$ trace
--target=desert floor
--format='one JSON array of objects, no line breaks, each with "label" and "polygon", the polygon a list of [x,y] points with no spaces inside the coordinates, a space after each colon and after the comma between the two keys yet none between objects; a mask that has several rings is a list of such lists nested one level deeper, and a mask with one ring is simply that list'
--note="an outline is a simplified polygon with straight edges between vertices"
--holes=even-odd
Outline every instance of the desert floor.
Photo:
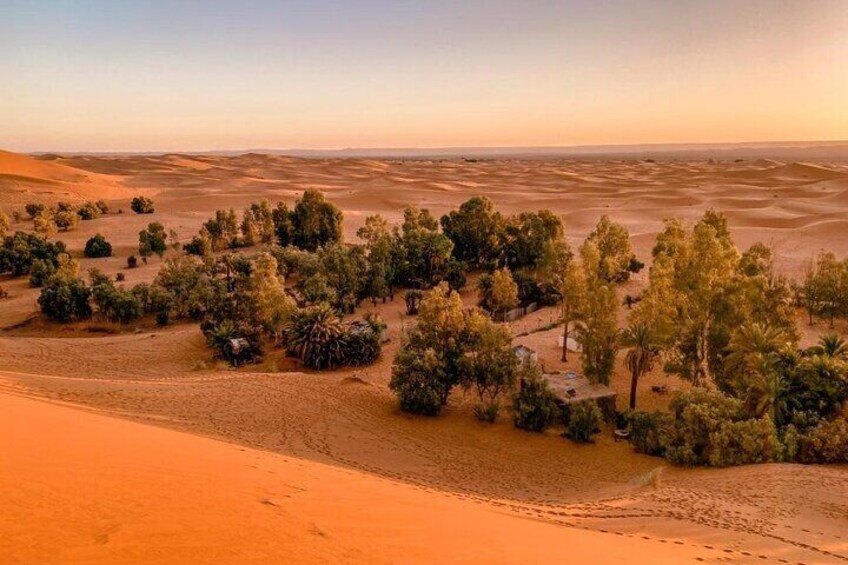
[{"label": "desert floor", "polygon": [[[277,351],[258,366],[233,371],[213,363],[197,325],[179,324],[160,331],[146,324],[120,329],[99,323],[65,326],[46,323],[37,316],[36,291],[19,279],[0,281],[11,295],[0,303],[0,453],[0,562],[103,561],[230,561],[284,559],[293,562],[528,562],[571,557],[580,562],[709,562],[836,563],[848,561],[848,468],[772,464],[716,471],[669,468],[659,459],[639,455],[604,432],[593,446],[577,446],[559,437],[559,429],[537,436],[514,430],[505,417],[493,426],[477,423],[461,393],[439,419],[402,416],[386,385],[402,328],[415,320],[404,315],[401,299],[361,310],[378,310],[389,324],[390,341],[379,363],[363,369],[305,374]],[[775,246],[781,271],[796,277],[817,250],[848,251],[848,166],[770,162],[434,161],[310,160],[265,156],[61,157],[42,159],[0,152],[0,206],[8,213],[31,201],[106,199],[124,214],[112,213],[60,235],[85,269],[96,266],[108,273],[125,272],[128,285],[154,278],[160,260],[133,270],[121,269],[137,244],[137,232],[150,221],[161,222],[186,242],[216,208],[240,208],[258,199],[294,201],[305,188],[319,188],[345,211],[345,231],[350,241],[366,216],[378,212],[397,223],[406,204],[418,204],[440,215],[473,195],[487,194],[504,213],[548,207],[563,216],[572,244],[581,241],[603,213],[629,227],[639,257],[646,260],[663,217],[694,218],[708,208],[725,211],[740,247],[760,240]],[[547,369],[577,366],[559,362],[556,328],[534,332],[557,318],[554,309],[543,309],[512,324],[518,342],[536,348]],[[663,407],[668,399],[650,392],[651,384],[685,385],[657,372],[640,382],[639,407]],[[99,231],[114,244],[115,258],[81,259],[84,241]],[[134,194],[152,195],[158,211],[151,216],[137,216],[128,210]],[[613,385],[625,403],[630,379],[620,364]],[[823,322],[810,327],[799,317],[808,344],[828,329]],[[621,289],[621,294],[636,291],[646,283],[644,271]]]}]

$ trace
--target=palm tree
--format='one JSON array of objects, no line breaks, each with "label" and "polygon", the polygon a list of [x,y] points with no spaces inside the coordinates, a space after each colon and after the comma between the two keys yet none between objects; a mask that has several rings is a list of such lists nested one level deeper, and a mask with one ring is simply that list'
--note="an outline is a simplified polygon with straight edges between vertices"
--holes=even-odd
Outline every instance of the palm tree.
[{"label": "palm tree", "polygon": [[820,355],[835,359],[848,360],[848,342],[836,334],[831,333],[821,337],[818,344],[809,349],[813,355]]},{"label": "palm tree", "polygon": [[630,409],[635,411],[636,403],[636,393],[639,378],[651,370],[655,359],[659,354],[651,328],[645,323],[632,323],[622,334],[622,342],[628,349],[625,360],[627,367],[631,373]]},{"label": "palm tree", "polygon": [[291,317],[285,329],[285,340],[289,352],[299,358],[305,365],[314,369],[332,369],[345,364],[345,354],[343,340],[345,333],[345,328],[334,311],[326,303],[297,310]]},{"label": "palm tree", "polygon": [[783,329],[754,322],[748,322],[739,327],[732,337],[727,348],[729,354],[726,359],[726,365],[729,370],[746,371],[750,370],[756,356],[760,355],[773,357],[782,351],[789,349],[791,341]]}]

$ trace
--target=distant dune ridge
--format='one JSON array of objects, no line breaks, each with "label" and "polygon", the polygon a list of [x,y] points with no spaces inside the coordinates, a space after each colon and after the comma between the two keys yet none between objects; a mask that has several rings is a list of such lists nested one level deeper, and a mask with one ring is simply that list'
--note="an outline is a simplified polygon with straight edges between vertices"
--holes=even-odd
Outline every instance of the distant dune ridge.
[{"label": "distant dune ridge", "polygon": [[[759,240],[776,245],[783,268],[797,273],[803,262],[823,247],[848,249],[848,143],[835,142],[809,145],[756,144],[694,148],[689,146],[629,147],[626,157],[615,158],[599,152],[610,148],[586,148],[582,158],[546,157],[541,153],[525,158],[490,155],[486,158],[413,158],[337,158],[333,152],[310,153],[314,158],[260,153],[223,154],[105,155],[48,155],[41,158],[0,151],[0,205],[8,211],[33,201],[106,199],[123,208],[134,194],[156,195],[166,223],[186,238],[197,231],[203,216],[219,208],[242,208],[251,201],[264,199],[292,201],[307,187],[322,190],[345,210],[347,235],[351,239],[368,214],[381,213],[391,221],[399,221],[403,207],[411,203],[441,214],[477,194],[487,194],[505,213],[544,207],[564,216],[568,235],[576,242],[586,235],[601,214],[608,214],[629,228],[643,256],[665,217],[677,216],[690,220],[711,207],[726,212],[732,229],[743,246]],[[841,156],[845,158],[802,161],[778,158],[786,153]],[[648,151],[674,151],[674,158],[640,158]],[[713,157],[698,160],[691,151],[706,152]],[[167,214],[179,214],[181,224],[174,226]],[[743,151],[750,159],[729,158]]]}]

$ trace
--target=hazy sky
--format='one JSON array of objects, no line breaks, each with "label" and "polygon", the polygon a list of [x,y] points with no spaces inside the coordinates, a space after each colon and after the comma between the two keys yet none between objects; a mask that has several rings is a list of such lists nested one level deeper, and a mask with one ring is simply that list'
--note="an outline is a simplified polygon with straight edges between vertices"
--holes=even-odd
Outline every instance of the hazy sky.
[{"label": "hazy sky", "polygon": [[190,150],[195,149],[486,146],[848,139],[848,0],[621,1],[511,0],[293,0],[287,1],[1,0],[0,11],[0,148],[15,150]]}]

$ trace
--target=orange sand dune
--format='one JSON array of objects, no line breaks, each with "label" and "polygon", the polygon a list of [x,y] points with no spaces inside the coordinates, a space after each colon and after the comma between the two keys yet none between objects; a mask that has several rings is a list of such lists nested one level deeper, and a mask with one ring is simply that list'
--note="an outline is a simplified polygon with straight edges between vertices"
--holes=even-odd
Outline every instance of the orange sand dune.
[{"label": "orange sand dune", "polygon": [[135,192],[122,185],[118,179],[102,174],[75,168],[63,163],[58,159],[46,160],[0,150],[0,204],[20,205],[26,202],[51,202],[62,199],[76,200],[97,199],[110,200],[129,197]]},{"label": "orange sand dune", "polygon": [[7,563],[83,562],[92,563],[241,563],[246,561],[292,563],[529,563],[551,562],[634,563],[635,556],[650,553],[650,563],[719,562],[723,552],[557,526],[484,505],[349,471],[123,421],[61,406],[0,394],[0,424],[2,428],[0,478],[0,561]]}]

